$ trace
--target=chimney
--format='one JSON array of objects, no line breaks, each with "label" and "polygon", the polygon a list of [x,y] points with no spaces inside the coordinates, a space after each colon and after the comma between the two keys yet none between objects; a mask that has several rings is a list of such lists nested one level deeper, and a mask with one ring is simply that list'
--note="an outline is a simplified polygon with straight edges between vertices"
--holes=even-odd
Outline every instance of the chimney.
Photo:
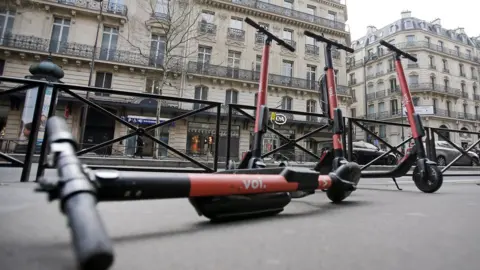
[{"label": "chimney", "polygon": [[405,10],[407,11],[402,11],[401,14],[402,19],[410,18],[411,16],[411,11]]},{"label": "chimney", "polygon": [[367,26],[367,35],[373,34],[374,33],[378,30],[377,29],[375,26],[369,25],[371,26]]},{"label": "chimney", "polygon": [[441,19],[439,18],[434,19],[431,23],[432,25],[436,25],[441,26]]}]

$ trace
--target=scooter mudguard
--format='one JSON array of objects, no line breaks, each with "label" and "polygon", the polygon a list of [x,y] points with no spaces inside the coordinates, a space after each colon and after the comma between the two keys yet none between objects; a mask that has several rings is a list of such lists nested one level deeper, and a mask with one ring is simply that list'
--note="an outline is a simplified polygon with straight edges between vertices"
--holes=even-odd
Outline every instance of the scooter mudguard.
[{"label": "scooter mudguard", "polygon": [[323,151],[319,161],[313,169],[321,174],[326,175],[333,171],[333,162],[334,158],[333,151],[326,149],[328,150]]},{"label": "scooter mudguard", "polygon": [[289,193],[283,192],[279,193],[258,194],[250,195],[236,195],[228,196],[206,197],[201,197],[189,198],[190,202],[200,216],[204,216],[212,221],[225,221],[273,215],[277,214],[283,211],[285,206],[289,204],[291,200]]}]

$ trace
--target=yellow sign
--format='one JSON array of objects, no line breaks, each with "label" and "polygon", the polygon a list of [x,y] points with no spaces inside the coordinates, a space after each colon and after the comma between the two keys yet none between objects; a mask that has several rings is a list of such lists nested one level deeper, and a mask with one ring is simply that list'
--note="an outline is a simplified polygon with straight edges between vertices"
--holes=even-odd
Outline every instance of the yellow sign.
[{"label": "yellow sign", "polygon": [[276,113],[274,112],[272,112],[271,115],[271,121],[275,121],[276,117]]}]

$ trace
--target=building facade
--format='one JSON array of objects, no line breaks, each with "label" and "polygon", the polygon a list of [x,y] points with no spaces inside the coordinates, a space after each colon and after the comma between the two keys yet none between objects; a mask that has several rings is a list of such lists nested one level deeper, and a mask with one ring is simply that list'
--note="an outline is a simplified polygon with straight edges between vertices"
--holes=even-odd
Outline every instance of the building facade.
[{"label": "building facade", "polygon": [[[415,63],[405,59],[401,60],[403,65],[414,103],[422,117],[424,126],[458,130],[479,131],[480,114],[479,109],[480,102],[479,83],[479,69],[480,65],[479,50],[480,39],[469,37],[462,28],[449,30],[442,27],[440,19],[429,22],[413,17],[410,11],[402,12],[400,19],[382,28],[368,27],[366,36],[352,42],[355,53],[347,59],[348,85],[351,87],[354,99],[350,109],[352,115],[369,119],[408,124],[408,121],[402,111],[403,106],[392,53],[378,43],[382,39],[391,43],[417,57],[419,61]],[[398,144],[405,139],[411,136],[410,129],[383,125],[369,125],[370,130],[375,131],[390,144]],[[446,136],[459,145],[468,145],[475,141],[473,137],[468,134],[451,132]],[[357,128],[356,133],[356,139],[367,139],[366,134]]]},{"label": "building facade", "polygon": [[[151,93],[169,96],[221,102],[226,105],[234,103],[254,106],[256,98],[264,37],[242,21],[248,16],[297,48],[293,54],[273,43],[271,52],[267,103],[269,107],[297,111],[321,113],[317,83],[324,66],[323,46],[303,35],[304,29],[325,33],[327,37],[349,44],[351,34],[346,30],[347,10],[345,3],[339,0],[309,0],[305,1],[283,0],[260,1],[246,0],[212,0],[144,1],[120,0],[104,2],[71,0],[66,1],[49,0],[9,1],[0,10],[0,75],[11,77],[25,77],[30,65],[51,55],[54,62],[61,66],[65,73],[62,83],[88,85],[93,56],[92,86],[119,90]],[[156,122],[156,114],[164,120],[202,106],[201,104],[137,98],[96,93],[89,97],[104,106],[111,112],[138,126],[147,126]],[[222,118],[220,134],[214,134],[215,126],[211,111],[173,123],[157,134],[163,142],[181,151],[197,156],[208,155],[211,138],[218,135],[222,146],[226,144],[226,117]],[[132,131],[127,127],[90,108],[87,117],[84,144],[96,144],[106,139],[118,138]],[[0,124],[6,127],[5,139],[17,140],[19,136],[24,97],[18,96],[2,101]],[[248,149],[253,125],[236,113],[232,131],[232,155],[237,158]],[[74,135],[79,137],[82,104],[62,92],[57,108],[57,114],[66,117]],[[320,125],[320,120],[297,115],[287,115],[288,123],[276,128],[292,140]],[[345,52],[335,52],[335,61],[340,104],[344,109],[353,101],[347,85],[346,58]],[[117,143],[108,149],[108,154],[130,155],[135,151],[135,137]],[[267,150],[283,143],[276,136],[266,136],[264,145]],[[322,140],[322,135],[303,144],[314,152]],[[144,152],[147,156],[154,154],[153,144],[147,140]],[[159,156],[167,155],[166,149],[159,149]],[[0,87],[7,89],[12,84],[2,83]],[[222,107],[222,114],[226,113],[226,106]]]}]

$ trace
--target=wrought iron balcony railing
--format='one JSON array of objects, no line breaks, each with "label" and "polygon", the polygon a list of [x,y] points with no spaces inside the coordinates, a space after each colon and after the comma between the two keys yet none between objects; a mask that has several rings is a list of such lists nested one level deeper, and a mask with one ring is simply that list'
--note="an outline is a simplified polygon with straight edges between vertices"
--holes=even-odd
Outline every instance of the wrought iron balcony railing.
[{"label": "wrought iron balcony railing", "polygon": [[[100,9],[100,3],[96,1],[76,0],[47,0],[50,2],[55,2],[61,4],[82,8],[83,8],[95,11],[99,11]],[[103,4],[103,10],[101,10],[105,13],[114,14],[123,16],[127,16],[128,13],[128,9],[126,5],[112,2],[108,1],[105,1],[101,4]]]},{"label": "wrought iron balcony railing", "polygon": [[289,45],[296,49],[296,41],[288,39],[284,39],[285,42]]},{"label": "wrought iron balcony railing", "polygon": [[[194,74],[198,74],[215,77],[225,78],[229,78],[246,81],[258,82],[260,78],[260,71],[249,70],[231,67],[209,64],[208,63],[196,62],[191,61],[188,64],[187,72]],[[269,85],[283,86],[302,89],[314,90],[318,90],[318,82],[310,80],[273,74],[269,74]],[[341,85],[337,85],[337,93],[340,95],[351,96],[351,92],[349,87]]]},{"label": "wrought iron balcony railing", "polygon": [[215,35],[217,30],[217,26],[214,24],[213,23],[199,22],[198,26],[198,30],[200,34],[204,34]]},{"label": "wrought iron balcony railing", "polygon": [[245,30],[233,28],[228,28],[227,33],[227,39],[244,42],[245,40]]},{"label": "wrought iron balcony railing", "polygon": [[305,46],[305,53],[309,55],[319,56],[319,47],[315,45],[307,44]]},{"label": "wrought iron balcony railing", "polygon": [[346,31],[345,28],[345,23],[332,20],[321,17],[316,16],[303,12],[268,3],[262,1],[252,0],[221,0],[223,1],[250,8],[268,12],[284,17],[288,17],[294,19],[330,28],[342,31]]},{"label": "wrought iron balcony railing", "polygon": [[454,88],[444,85],[428,83],[421,83],[417,84],[409,84],[409,87],[410,91],[431,91],[435,92],[448,94],[460,97],[462,96],[462,93],[460,89]]},{"label": "wrought iron balcony railing", "polygon": [[[94,47],[89,45],[71,42],[56,41],[38,37],[12,34],[8,34],[0,39],[0,47],[4,47],[39,52],[69,56],[85,58],[85,60],[90,60],[92,57]],[[163,67],[163,57],[154,54],[150,55],[145,55],[135,52],[106,48],[97,48],[95,58],[98,60],[108,61],[132,65],[148,66],[153,68],[156,67]],[[174,71],[181,70],[182,66],[182,62],[180,57],[169,57],[166,69]]]}]

